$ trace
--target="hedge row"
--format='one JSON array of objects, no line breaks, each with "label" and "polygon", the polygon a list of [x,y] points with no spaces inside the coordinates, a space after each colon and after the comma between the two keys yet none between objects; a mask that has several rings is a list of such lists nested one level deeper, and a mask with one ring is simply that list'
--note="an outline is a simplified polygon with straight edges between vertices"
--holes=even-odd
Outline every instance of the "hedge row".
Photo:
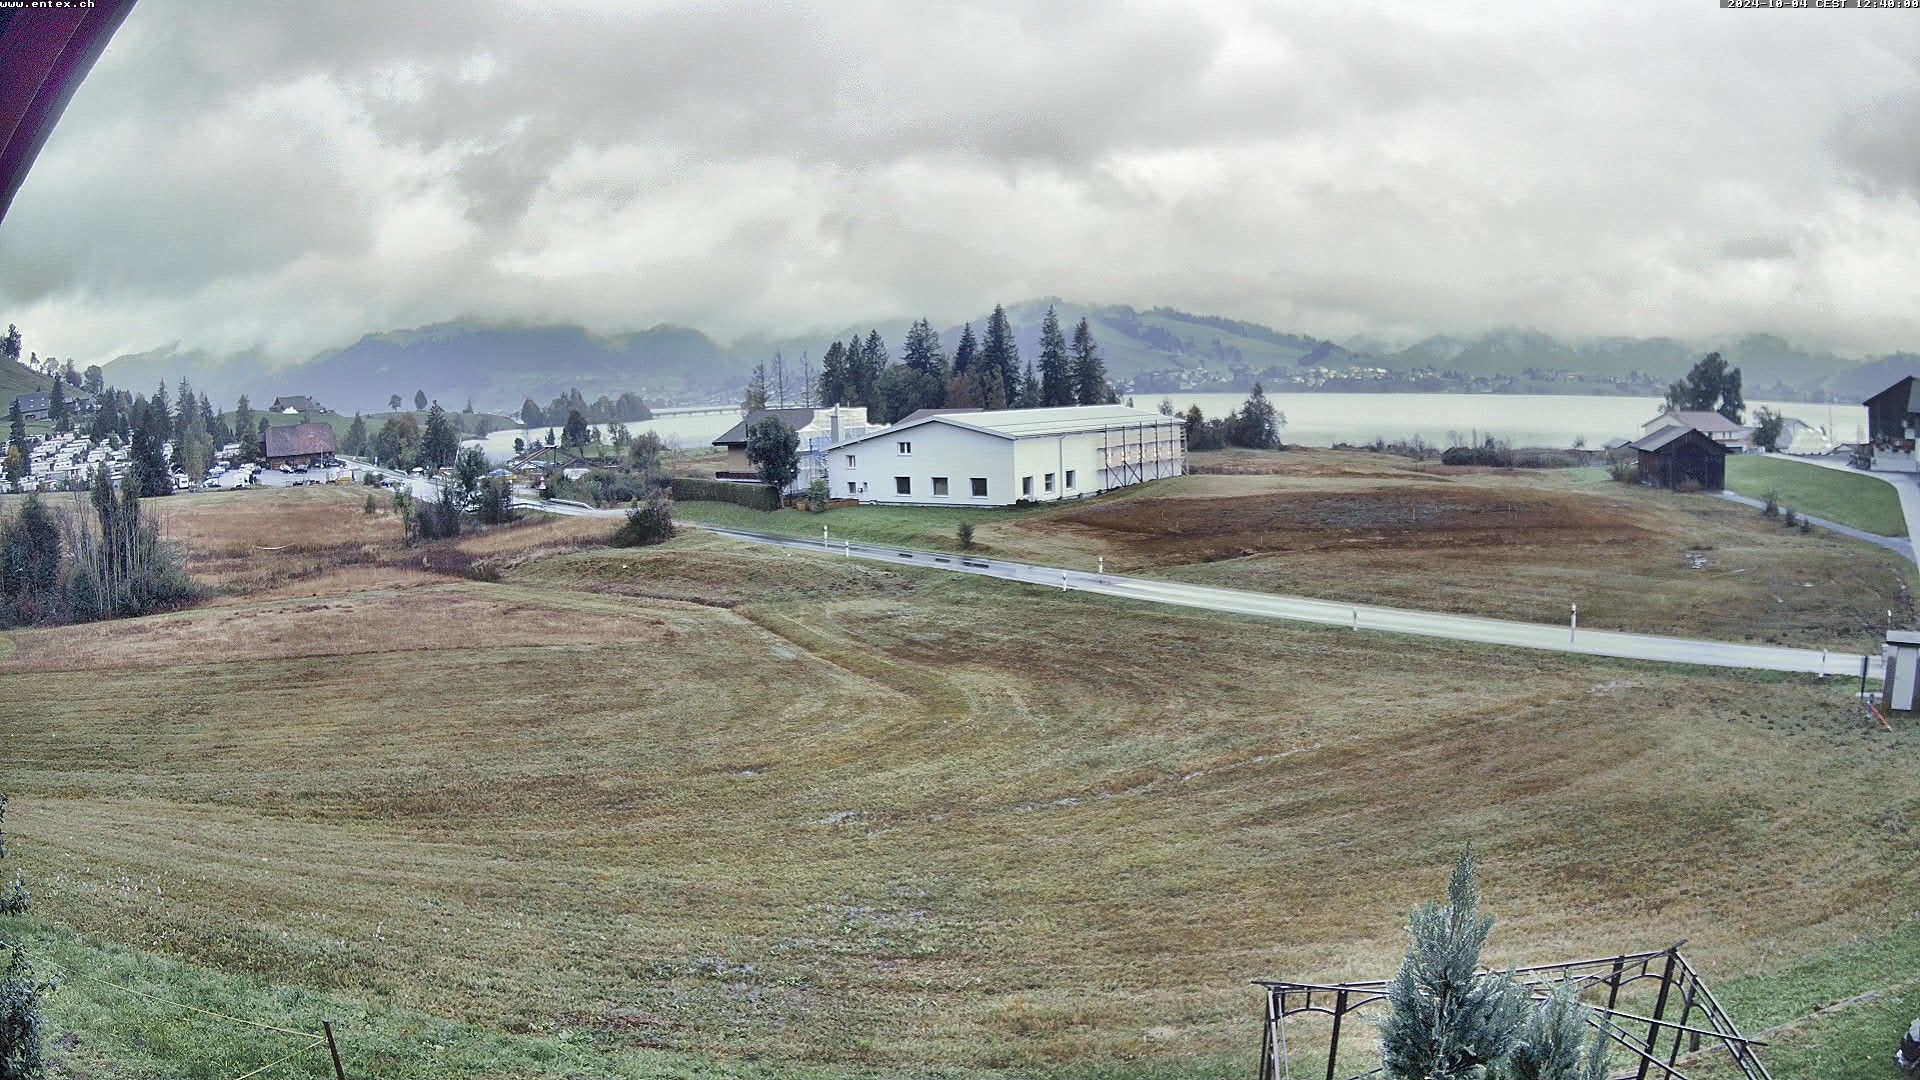
[{"label": "hedge row", "polygon": [[712,501],[727,502],[762,511],[772,511],[781,508],[780,493],[765,485],[681,477],[673,477],[671,481],[671,496],[676,501]]}]

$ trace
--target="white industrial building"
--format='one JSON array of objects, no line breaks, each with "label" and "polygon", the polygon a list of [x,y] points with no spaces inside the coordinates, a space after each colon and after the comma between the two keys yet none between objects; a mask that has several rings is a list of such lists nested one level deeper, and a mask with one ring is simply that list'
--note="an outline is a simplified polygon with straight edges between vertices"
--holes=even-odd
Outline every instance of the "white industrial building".
[{"label": "white industrial building", "polygon": [[888,504],[997,506],[1078,498],[1186,472],[1185,423],[1179,418],[1117,405],[991,411],[924,410],[887,429],[837,443],[827,453],[828,474],[833,497]]}]

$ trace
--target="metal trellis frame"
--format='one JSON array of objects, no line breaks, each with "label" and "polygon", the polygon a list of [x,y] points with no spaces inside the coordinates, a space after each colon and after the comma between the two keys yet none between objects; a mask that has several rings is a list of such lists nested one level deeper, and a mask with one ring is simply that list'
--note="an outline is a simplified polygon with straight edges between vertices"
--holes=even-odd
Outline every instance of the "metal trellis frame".
[{"label": "metal trellis frame", "polygon": [[[1773,1080],[1755,1050],[1766,1043],[1743,1036],[1705,981],[1679,950],[1684,942],[1665,949],[1518,968],[1509,973],[1485,972],[1486,977],[1510,975],[1536,999],[1545,999],[1563,984],[1572,983],[1581,993],[1587,1022],[1615,1044],[1616,1070],[1623,1055],[1626,1070],[1612,1073],[1614,1080],[1690,1080],[1683,1069],[1707,1042],[1716,1044],[1730,1057],[1742,1080]],[[1316,1013],[1331,1019],[1325,1074],[1326,1080],[1338,1080],[1343,1021],[1350,1015],[1386,1000],[1388,981],[1377,980],[1324,984],[1282,980],[1255,980],[1266,992],[1258,1080],[1288,1080],[1291,1074],[1287,1019]],[[1622,988],[1646,981],[1654,982],[1651,1015],[1632,1012],[1619,1003]],[[1355,1080],[1380,1074],[1379,1067],[1346,1077]],[[1668,1017],[1677,1006],[1677,1019]]]}]

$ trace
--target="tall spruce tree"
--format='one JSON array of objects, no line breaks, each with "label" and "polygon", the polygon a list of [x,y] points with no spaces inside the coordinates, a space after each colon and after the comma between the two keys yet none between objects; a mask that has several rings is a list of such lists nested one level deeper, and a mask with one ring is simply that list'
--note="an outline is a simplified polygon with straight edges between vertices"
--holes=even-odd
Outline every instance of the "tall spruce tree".
[{"label": "tall spruce tree", "polygon": [[910,326],[903,343],[902,363],[913,370],[935,377],[944,384],[947,377],[947,363],[938,336],[927,319],[921,318]]},{"label": "tall spruce tree", "polygon": [[1060,327],[1055,308],[1050,305],[1042,321],[1039,356],[1040,404],[1049,407],[1075,405],[1077,396],[1072,382],[1067,344]]},{"label": "tall spruce tree", "polygon": [[68,409],[63,384],[56,379],[51,386],[49,392],[49,418],[56,431],[66,431],[69,427]]},{"label": "tall spruce tree", "polygon": [[429,468],[438,468],[452,465],[458,452],[459,437],[445,411],[436,401],[429,410],[422,437],[420,453],[421,462]]},{"label": "tall spruce tree", "polygon": [[1529,1011],[1527,994],[1510,976],[1479,972],[1481,954],[1494,924],[1492,917],[1480,915],[1471,852],[1461,855],[1451,878],[1446,905],[1429,902],[1412,912],[1408,927],[1409,944],[1403,966],[1388,987],[1389,1012],[1380,1028],[1380,1048],[1384,1071],[1392,1080],[1487,1080],[1500,1075],[1518,1042]]},{"label": "tall spruce tree", "polygon": [[9,444],[18,447],[23,455],[26,451],[27,438],[23,414],[17,396],[10,404],[8,413],[9,421]]},{"label": "tall spruce tree", "polygon": [[146,496],[162,496],[172,494],[173,484],[165,449],[172,437],[172,420],[162,382],[154,398],[145,402],[132,435],[130,462],[140,493]]},{"label": "tall spruce tree", "polygon": [[1101,359],[1087,319],[1082,316],[1075,328],[1072,342],[1069,375],[1073,400],[1080,405],[1104,404],[1109,401],[1110,395],[1104,363]]},{"label": "tall spruce tree", "polygon": [[989,319],[981,347],[980,364],[997,375],[1001,383],[999,399],[1002,403],[999,407],[1004,408],[1018,399],[1020,381],[1019,353],[1010,322],[1002,305],[996,305]]},{"label": "tall spruce tree", "polygon": [[978,347],[976,338],[970,323],[966,323],[958,340],[952,361],[951,374],[955,376],[968,375],[978,360]]},{"label": "tall spruce tree", "polygon": [[819,379],[818,397],[823,408],[848,404],[849,382],[845,345],[836,340],[825,351]]},{"label": "tall spruce tree", "polygon": [[16,325],[10,323],[5,334],[0,336],[0,360],[19,362],[22,349],[22,335]]}]

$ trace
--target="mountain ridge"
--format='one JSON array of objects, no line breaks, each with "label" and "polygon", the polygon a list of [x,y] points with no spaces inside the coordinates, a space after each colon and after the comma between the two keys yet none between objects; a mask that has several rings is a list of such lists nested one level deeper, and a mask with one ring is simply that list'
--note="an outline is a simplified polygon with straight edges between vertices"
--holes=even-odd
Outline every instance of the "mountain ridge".
[{"label": "mountain ridge", "polygon": [[[1777,335],[1750,332],[1715,343],[1619,336],[1567,340],[1529,328],[1495,328],[1476,335],[1433,335],[1397,349],[1362,336],[1339,342],[1227,316],[1197,314],[1166,306],[1076,303],[1045,296],[1006,305],[1023,363],[1037,358],[1040,322],[1048,305],[1055,306],[1064,329],[1086,317],[1115,380],[1140,394],[1242,386],[1257,378],[1289,378],[1288,389],[1305,389],[1302,372],[1372,369],[1393,373],[1379,388],[1552,390],[1557,381],[1595,392],[1657,393],[1707,351],[1720,351],[1744,371],[1749,396],[1858,400],[1904,374],[1920,372],[1920,355],[1909,352],[1850,358],[1796,347]],[[471,398],[478,408],[512,412],[526,397],[542,403],[575,387],[590,397],[633,390],[653,400],[708,401],[734,398],[754,365],[782,357],[790,380],[817,362],[829,344],[877,328],[895,355],[910,320],[899,318],[849,325],[837,334],[754,335],[723,344],[697,328],[662,322],[641,330],[599,333],[568,322],[491,322],[462,317],[415,327],[376,331],[293,364],[272,365],[258,349],[221,357],[173,345],[116,358],[105,366],[109,383],[137,390],[185,376],[218,400],[305,393],[342,412],[382,410],[395,393],[409,401],[418,389],[454,408]],[[961,331],[957,323],[939,332],[950,354]],[[971,319],[977,335],[987,318]]]}]

